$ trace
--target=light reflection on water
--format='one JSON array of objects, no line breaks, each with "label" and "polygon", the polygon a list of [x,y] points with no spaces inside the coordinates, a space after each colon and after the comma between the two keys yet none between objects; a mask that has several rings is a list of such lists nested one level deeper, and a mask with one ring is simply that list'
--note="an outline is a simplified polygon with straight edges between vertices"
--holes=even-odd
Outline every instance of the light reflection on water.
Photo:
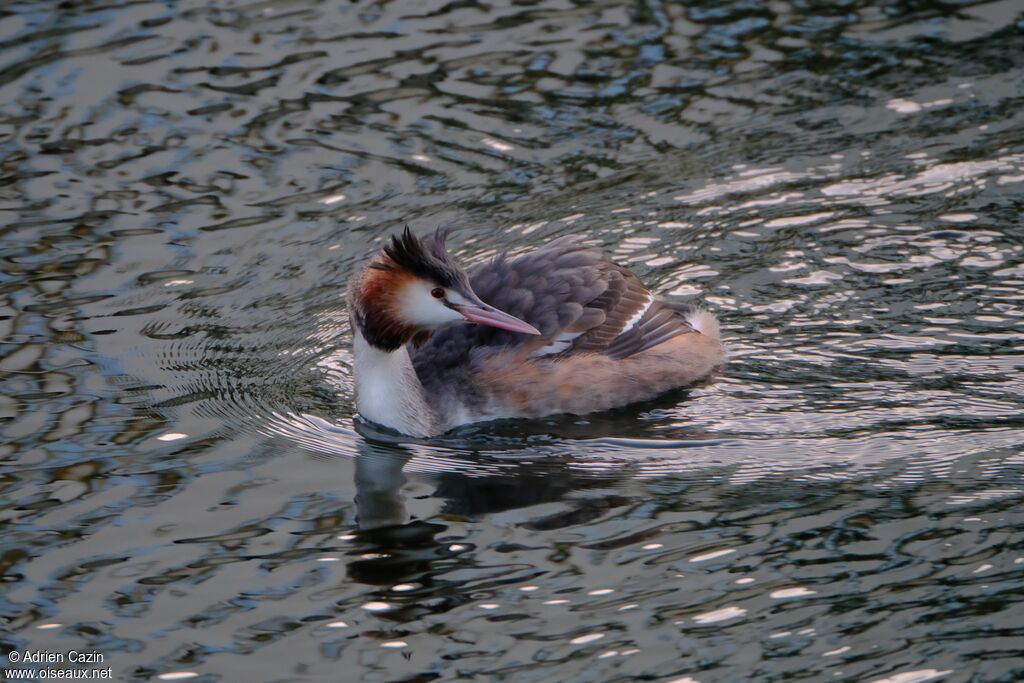
[{"label": "light reflection on water", "polygon": [[[1020,599],[1024,396],[1021,93],[1024,18],[1016,2],[848,4],[784,3],[338,4],[324,2],[59,4],[22,0],[0,10],[0,208],[3,213],[0,490],[0,615],[5,649],[102,650],[120,680],[359,680],[771,681],[803,678],[903,683],[931,680],[1014,681],[1024,677]],[[477,426],[417,443],[354,420],[343,284],[351,271],[406,221],[419,231],[452,225],[455,251],[469,264],[581,232],[664,294],[697,298],[721,316],[731,361],[719,382],[609,414]]]}]

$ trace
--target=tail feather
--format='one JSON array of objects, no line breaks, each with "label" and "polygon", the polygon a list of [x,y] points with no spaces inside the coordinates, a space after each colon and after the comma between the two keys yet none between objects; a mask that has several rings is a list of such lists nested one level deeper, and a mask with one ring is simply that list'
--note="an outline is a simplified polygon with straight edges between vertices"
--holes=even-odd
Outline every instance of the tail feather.
[{"label": "tail feather", "polygon": [[703,309],[692,307],[690,311],[686,316],[688,324],[703,335],[715,341],[720,341],[720,328],[719,323],[715,315]]}]

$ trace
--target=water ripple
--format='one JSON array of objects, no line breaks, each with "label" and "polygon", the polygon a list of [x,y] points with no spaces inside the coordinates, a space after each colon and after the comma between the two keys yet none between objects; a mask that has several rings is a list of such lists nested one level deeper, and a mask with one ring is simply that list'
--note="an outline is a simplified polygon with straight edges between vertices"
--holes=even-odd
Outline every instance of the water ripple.
[{"label": "water ripple", "polygon": [[[1024,264],[1018,194],[1023,182],[1020,4],[1005,0],[957,4],[688,3],[336,3],[266,0],[230,6],[144,2],[58,3],[15,0],[0,11],[0,428],[0,581],[5,650],[102,650],[121,680],[333,678],[341,664],[362,680],[502,679],[720,681],[842,678],[887,683],[939,680],[1019,681],[1022,467]],[[479,425],[427,441],[402,438],[355,419],[344,281],[387,235],[407,222],[420,231],[449,225],[456,254],[470,265],[572,233],[606,249],[662,294],[695,299],[719,313],[732,358],[718,383],[607,414]]]}]

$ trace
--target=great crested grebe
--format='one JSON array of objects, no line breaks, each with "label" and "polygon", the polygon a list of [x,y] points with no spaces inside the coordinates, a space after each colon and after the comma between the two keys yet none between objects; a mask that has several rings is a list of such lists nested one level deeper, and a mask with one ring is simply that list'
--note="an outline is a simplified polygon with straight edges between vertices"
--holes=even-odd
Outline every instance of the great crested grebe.
[{"label": "great crested grebe", "polygon": [[710,376],[725,360],[716,317],[691,305],[664,300],[652,294],[632,272],[570,237],[558,239],[535,251],[515,258],[497,257],[468,276],[447,251],[444,231],[420,239],[407,227],[349,281],[348,301],[354,340],[354,371],[358,412],[368,420],[411,436],[433,436],[464,424],[502,418],[533,418],[562,413],[585,414],[650,399],[671,389],[693,384]]}]

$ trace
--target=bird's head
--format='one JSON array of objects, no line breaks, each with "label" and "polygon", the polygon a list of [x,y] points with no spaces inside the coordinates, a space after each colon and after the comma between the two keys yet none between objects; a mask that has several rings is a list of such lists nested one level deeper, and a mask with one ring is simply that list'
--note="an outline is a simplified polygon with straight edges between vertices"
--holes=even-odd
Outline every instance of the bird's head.
[{"label": "bird's head", "polygon": [[386,246],[354,280],[350,286],[350,296],[354,322],[371,345],[384,350],[394,350],[414,339],[423,339],[436,330],[455,324],[468,322],[526,334],[541,334],[534,326],[485,303],[474,293],[466,273],[447,251],[445,244],[446,233],[439,230],[429,237],[416,237],[407,226],[401,234],[394,235]]}]

